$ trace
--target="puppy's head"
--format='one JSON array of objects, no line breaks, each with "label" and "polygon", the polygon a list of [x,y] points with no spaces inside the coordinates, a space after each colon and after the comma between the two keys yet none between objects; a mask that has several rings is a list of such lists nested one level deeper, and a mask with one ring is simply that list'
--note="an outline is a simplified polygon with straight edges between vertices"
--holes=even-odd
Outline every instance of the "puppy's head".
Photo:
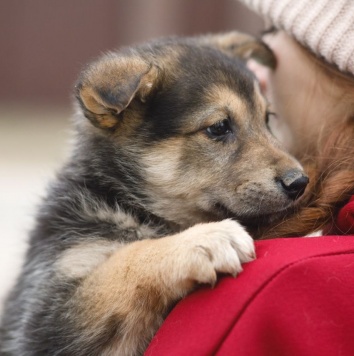
[{"label": "puppy's head", "polygon": [[[269,130],[267,104],[261,94],[256,79],[246,68],[242,60],[233,57],[213,44],[204,39],[200,42],[193,40],[168,40],[108,55],[88,68],[83,74],[77,87],[77,96],[84,114],[96,128],[97,135],[105,136],[107,144],[114,147],[118,156],[130,157],[136,168],[139,184],[133,188],[141,191],[145,205],[152,213],[185,227],[199,222],[234,217],[246,225],[256,225],[261,221],[280,214],[290,207],[303,192],[308,181],[299,163],[282,149]],[[118,166],[122,162],[117,157],[107,164]],[[247,56],[252,55],[248,50]]]}]

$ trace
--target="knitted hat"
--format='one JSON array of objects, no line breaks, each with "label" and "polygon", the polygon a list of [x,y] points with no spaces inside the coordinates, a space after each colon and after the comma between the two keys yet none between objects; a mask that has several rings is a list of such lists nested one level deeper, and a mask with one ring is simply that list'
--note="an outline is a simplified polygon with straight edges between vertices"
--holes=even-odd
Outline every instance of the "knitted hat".
[{"label": "knitted hat", "polygon": [[297,39],[298,41],[331,64],[335,64],[342,72],[349,72],[354,76],[354,0],[239,0],[253,10],[267,19],[276,27],[285,31]]}]

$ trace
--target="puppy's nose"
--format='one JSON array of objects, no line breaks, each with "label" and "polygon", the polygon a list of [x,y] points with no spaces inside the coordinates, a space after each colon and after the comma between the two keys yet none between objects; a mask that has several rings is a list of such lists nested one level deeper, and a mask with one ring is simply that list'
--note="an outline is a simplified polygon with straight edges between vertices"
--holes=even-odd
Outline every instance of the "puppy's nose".
[{"label": "puppy's nose", "polygon": [[309,182],[309,178],[301,171],[297,170],[289,170],[281,177],[280,178],[280,182],[283,189],[288,196],[290,198],[294,200],[298,199],[304,192],[306,187]]}]

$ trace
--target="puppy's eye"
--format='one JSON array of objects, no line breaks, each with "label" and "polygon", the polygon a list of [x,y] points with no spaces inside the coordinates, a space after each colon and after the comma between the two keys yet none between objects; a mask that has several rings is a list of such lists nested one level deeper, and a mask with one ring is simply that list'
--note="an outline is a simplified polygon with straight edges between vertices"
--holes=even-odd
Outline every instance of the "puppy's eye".
[{"label": "puppy's eye", "polygon": [[209,137],[213,139],[221,139],[227,135],[232,132],[228,118],[224,120],[220,121],[210,126],[206,129],[206,132]]}]

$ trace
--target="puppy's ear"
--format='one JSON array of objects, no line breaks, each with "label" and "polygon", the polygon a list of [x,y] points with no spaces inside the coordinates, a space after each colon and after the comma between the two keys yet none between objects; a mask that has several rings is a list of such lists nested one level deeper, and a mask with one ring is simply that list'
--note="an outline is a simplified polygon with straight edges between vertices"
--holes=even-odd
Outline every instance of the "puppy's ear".
[{"label": "puppy's ear", "polygon": [[224,34],[203,36],[201,40],[219,49],[228,55],[237,57],[242,59],[246,61],[249,59],[253,59],[262,64],[275,70],[276,64],[276,59],[273,53],[269,47],[263,42],[249,35],[245,34],[235,31]]},{"label": "puppy's ear", "polygon": [[124,57],[112,54],[92,64],[82,75],[76,87],[76,96],[86,117],[97,127],[105,129],[114,129],[122,118],[123,111],[127,108],[134,99],[138,99],[143,102],[146,100],[156,84],[158,76],[158,68],[152,64],[148,63],[141,58],[131,56]]}]

